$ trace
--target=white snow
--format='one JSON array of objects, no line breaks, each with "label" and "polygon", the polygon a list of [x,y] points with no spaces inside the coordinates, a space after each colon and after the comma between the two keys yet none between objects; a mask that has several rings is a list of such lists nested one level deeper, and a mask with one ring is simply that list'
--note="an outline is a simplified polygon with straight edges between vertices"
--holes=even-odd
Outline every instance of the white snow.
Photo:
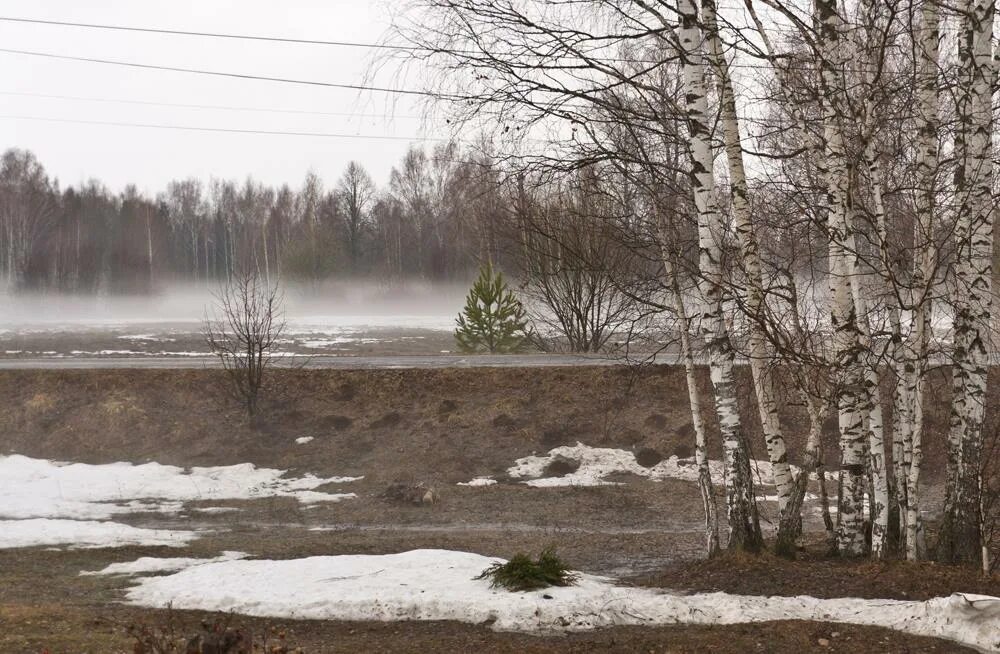
[{"label": "white snow", "polygon": [[182,502],[203,500],[252,499],[281,496],[293,497],[304,503],[341,500],[354,495],[321,493],[311,490],[324,484],[356,481],[361,477],[337,477],[323,478],[308,474],[301,477],[284,477],[284,470],[257,467],[248,463],[227,466],[183,468],[155,463],[135,464],[124,462],[98,465],[58,462],[18,455],[0,456],[0,518],[48,518],[107,519],[114,515],[142,511],[178,511]]},{"label": "white snow", "polygon": [[315,339],[303,340],[298,343],[305,348],[325,348],[337,345],[352,343],[369,344],[381,342],[381,339],[375,338],[345,337],[334,337],[327,339]]},{"label": "white snow", "polygon": [[166,576],[140,579],[127,593],[128,602],[144,606],[232,612],[265,617],[350,620],[455,620],[472,623],[492,622],[494,629],[533,632],[577,631],[615,625],[726,624],[795,619],[880,626],[914,634],[949,639],[987,651],[1000,651],[1000,598],[957,594],[924,602],[912,601],[741,596],[722,593],[683,595],[658,589],[622,587],[605,578],[582,574],[576,586],[521,593],[491,589],[487,581],[473,579],[496,559],[470,553],[438,550],[417,550],[397,554],[332,556],[277,561],[259,560],[206,563]]},{"label": "white snow", "polygon": [[[534,455],[517,459],[507,472],[511,478],[525,479],[524,484],[539,487],[577,486],[596,486],[613,484],[604,478],[616,473],[629,473],[655,480],[670,478],[697,482],[698,474],[695,458],[680,458],[672,456],[649,468],[639,465],[633,452],[621,449],[591,447],[578,442],[575,446],[563,446],[552,449],[547,455]],[[579,462],[580,466],[576,471],[561,477],[543,477],[546,467],[559,456]],[[773,473],[770,461],[755,460],[750,462],[755,474],[765,484],[773,484]],[[724,466],[723,461],[711,460],[709,464],[710,473],[715,480],[723,478]]]},{"label": "white snow", "polygon": [[223,551],[220,556],[212,558],[188,558],[184,557],[170,558],[143,557],[131,562],[110,564],[101,570],[91,571],[81,571],[79,576],[120,575],[132,575],[165,572],[175,572],[199,565],[247,558],[248,554],[237,551]]},{"label": "white snow", "polygon": [[253,499],[279,496],[296,498],[302,504],[339,501],[355,497],[353,493],[326,493],[312,490],[324,484],[356,481],[361,477],[284,477],[285,470],[260,468],[248,463],[229,466],[183,468],[152,463],[137,465],[123,462],[99,465],[57,462],[18,455],[0,456],[0,547],[24,547],[36,545],[69,544],[82,547],[117,546],[129,544],[180,545],[198,536],[192,532],[148,530],[110,522],[99,522],[118,515],[142,512],[176,513],[182,510],[184,502],[204,500]]},{"label": "white snow", "polygon": [[306,444],[314,440],[314,437],[308,436],[304,436],[306,437],[299,437],[294,440],[298,444]]},{"label": "white snow", "polygon": [[120,523],[85,520],[35,518],[24,520],[0,520],[0,549],[28,547],[44,545],[70,545],[75,548],[89,548],[135,546],[159,546],[182,547],[199,536],[197,532],[148,529],[134,527]]},{"label": "white snow", "polygon": [[490,477],[478,477],[466,482],[458,482],[458,485],[462,486],[479,487],[489,486],[497,484],[497,480]]},{"label": "white snow", "polygon": [[140,341],[167,342],[176,342],[176,338],[167,337],[154,334],[128,334],[118,336],[118,338],[123,340]]}]

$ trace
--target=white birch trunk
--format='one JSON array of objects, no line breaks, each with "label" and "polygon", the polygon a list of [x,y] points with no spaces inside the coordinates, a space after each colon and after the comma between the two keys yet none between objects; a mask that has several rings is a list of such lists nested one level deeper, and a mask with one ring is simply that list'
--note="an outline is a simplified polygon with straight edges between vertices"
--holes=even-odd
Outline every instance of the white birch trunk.
[{"label": "white birch trunk", "polygon": [[839,107],[843,101],[844,87],[841,69],[844,57],[840,40],[841,20],[835,0],[816,0],[815,5],[820,32],[823,128],[825,148],[818,165],[826,178],[826,206],[829,237],[830,312],[835,360],[838,374],[837,402],[841,457],[838,509],[838,548],[842,556],[861,556],[865,550],[863,502],[865,483],[865,436],[863,424],[862,399],[864,380],[860,370],[858,330],[852,290],[851,266],[848,261],[848,172]]},{"label": "white birch trunk", "polygon": [[978,472],[982,445],[986,395],[992,283],[993,229],[992,96],[993,62],[991,41],[995,6],[992,0],[967,0],[958,5],[963,17],[963,34],[959,40],[959,98],[957,113],[960,129],[956,141],[957,170],[956,191],[961,201],[956,227],[956,287],[953,293],[955,311],[954,334],[953,393],[950,426],[950,440],[953,462],[950,468],[949,496],[943,537],[944,557],[953,561],[979,559],[981,536],[978,523]]},{"label": "white birch trunk", "polygon": [[913,270],[910,298],[912,322],[909,338],[896,351],[897,374],[902,377],[897,386],[894,414],[901,414],[897,420],[899,433],[894,433],[893,452],[902,545],[908,560],[916,560],[924,557],[920,519],[919,482],[922,460],[923,406],[924,377],[929,353],[929,334],[934,285],[933,274],[935,251],[933,233],[938,155],[938,124],[939,96],[938,89],[940,20],[938,3],[928,0],[921,4],[920,37],[916,40],[917,58],[917,160],[916,222],[914,227]]},{"label": "white birch trunk", "polygon": [[[872,350],[872,346],[868,304],[862,284],[864,277],[859,270],[856,253],[856,244],[851,223],[847,222],[847,240],[852,252],[847,258],[851,289],[861,353],[864,358],[862,384],[860,389],[862,420],[868,439],[868,467],[872,480],[872,495],[869,501],[869,518],[872,527],[871,540],[871,553],[873,558],[882,559],[887,555],[886,544],[888,532],[888,480],[885,453],[884,427],[879,387],[879,378],[876,359]],[[876,200],[876,213],[881,212],[881,202]]]},{"label": "white birch trunk", "polygon": [[755,502],[748,452],[742,428],[733,370],[734,355],[722,311],[722,249],[718,240],[722,233],[722,223],[714,195],[713,162],[707,105],[704,63],[696,0],[679,0],[681,57],[685,92],[685,107],[691,150],[691,183],[698,216],[699,262],[700,271],[699,286],[703,300],[703,312],[700,325],[707,347],[725,458],[729,531],[728,547],[755,550],[761,547],[761,537]]},{"label": "white birch trunk", "polygon": [[670,291],[672,305],[678,322],[681,356],[684,363],[692,423],[695,434],[695,455],[698,472],[698,480],[703,502],[705,521],[706,555],[710,557],[718,554],[720,550],[717,512],[714,491],[709,464],[706,433],[702,413],[703,403],[696,373],[696,369],[690,335],[691,324],[687,313],[676,272],[668,252],[664,251],[663,255],[664,269]]},{"label": "white birch trunk", "polygon": [[779,515],[786,511],[793,489],[793,481],[778,412],[764,326],[765,314],[765,300],[760,253],[751,217],[736,101],[728,64],[723,53],[716,20],[714,0],[702,0],[703,20],[706,27],[710,58],[717,78],[720,101],[720,119],[730,176],[734,227],[739,240],[743,270],[746,276],[746,314],[749,332],[749,361],[766,447],[773,472]]}]

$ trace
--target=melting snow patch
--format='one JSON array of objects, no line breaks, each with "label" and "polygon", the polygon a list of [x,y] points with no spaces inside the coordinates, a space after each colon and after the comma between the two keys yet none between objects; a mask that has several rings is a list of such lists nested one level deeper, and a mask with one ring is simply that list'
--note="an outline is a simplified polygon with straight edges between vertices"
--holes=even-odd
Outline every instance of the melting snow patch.
[{"label": "melting snow patch", "polygon": [[128,602],[144,606],[234,612],[257,616],[302,619],[371,620],[454,620],[471,623],[493,622],[493,629],[533,632],[577,631],[616,625],[727,624],[793,619],[880,626],[914,634],[953,640],[986,651],[1000,651],[1000,598],[958,594],[925,602],[881,600],[741,596],[722,593],[680,595],[657,589],[621,587],[606,578],[582,574],[576,586],[520,593],[492,589],[487,581],[473,579],[496,559],[470,553],[436,550],[417,550],[398,554],[333,556],[277,561],[260,560],[207,563],[166,576],[141,579],[127,594]]},{"label": "melting snow patch", "polygon": [[89,548],[135,546],[160,546],[181,547],[198,537],[198,533],[187,531],[174,531],[139,528],[119,523],[82,520],[36,518],[25,520],[0,520],[0,549],[28,547],[43,545],[61,545],[68,544],[75,548]]},{"label": "melting snow patch", "polygon": [[102,465],[56,462],[17,455],[0,456],[0,517],[3,521],[0,548],[66,543],[84,547],[117,546],[129,544],[180,545],[197,537],[193,532],[174,532],[139,529],[120,524],[95,522],[123,514],[142,512],[179,512],[187,501],[264,498],[279,496],[295,498],[302,503],[334,502],[354,497],[353,493],[330,494],[312,490],[324,484],[355,481],[361,477],[284,477],[284,470],[260,468],[248,463],[230,466],[183,468],[152,463],[137,465],[122,462]]},{"label": "melting snow patch", "polygon": [[489,486],[497,484],[497,480],[489,477],[480,477],[472,479],[468,482],[458,482],[457,485],[462,486],[478,487]]},{"label": "melting snow patch", "polygon": [[382,339],[374,338],[337,337],[328,339],[317,339],[303,340],[299,342],[301,346],[314,349],[330,347],[337,345],[352,343],[368,344],[377,343]]},{"label": "melting snow patch", "polygon": [[[526,479],[525,484],[538,487],[573,486],[595,486],[612,484],[604,479],[613,473],[629,473],[657,480],[670,478],[697,482],[698,475],[697,464],[693,458],[680,459],[674,455],[650,468],[643,467],[636,460],[634,453],[627,450],[611,448],[596,448],[578,443],[574,446],[565,446],[554,448],[547,455],[526,457],[516,460],[508,472],[511,478]],[[543,477],[547,467],[559,457],[579,462],[579,468],[574,472],[558,477]],[[752,469],[764,484],[773,484],[773,474],[770,461],[751,461]],[[712,478],[723,478],[724,464],[720,461],[709,461]]]},{"label": "melting snow patch", "polygon": [[339,477],[323,478],[310,475],[284,478],[284,470],[255,467],[250,463],[228,466],[183,468],[155,463],[136,465],[122,462],[102,465],[56,462],[17,455],[0,456],[0,479],[5,480],[0,490],[0,518],[41,518],[107,519],[113,515],[141,511],[177,511],[180,503],[188,501],[229,499],[252,499],[279,496],[295,497],[304,503],[341,500],[351,495],[319,493],[312,490],[324,484],[356,481],[360,477]]},{"label": "melting snow patch", "polygon": [[131,562],[111,564],[100,570],[94,571],[81,571],[80,576],[117,575],[131,575],[167,572],[175,572],[200,565],[247,558],[247,553],[235,551],[224,551],[220,556],[213,558],[186,558],[182,557],[174,558],[143,557]]},{"label": "melting snow patch", "polygon": [[121,335],[117,337],[122,340],[141,341],[168,342],[176,342],[175,338],[160,336],[152,334],[136,334],[132,335]]}]

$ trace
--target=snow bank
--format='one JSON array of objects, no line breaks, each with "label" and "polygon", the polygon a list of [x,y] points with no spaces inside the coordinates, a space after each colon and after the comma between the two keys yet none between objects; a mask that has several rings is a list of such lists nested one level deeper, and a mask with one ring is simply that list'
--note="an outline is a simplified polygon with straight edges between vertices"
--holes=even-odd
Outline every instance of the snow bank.
[{"label": "snow bank", "polygon": [[141,579],[126,595],[129,602],[137,605],[240,613],[255,616],[307,619],[368,620],[454,620],[472,623],[491,622],[495,629],[534,632],[576,631],[616,625],[727,624],[793,619],[881,626],[914,634],[949,639],[987,651],[1000,651],[1000,599],[958,594],[925,602],[880,600],[737,596],[723,593],[681,595],[655,589],[620,587],[605,578],[582,574],[577,586],[519,593],[491,589],[486,581],[472,579],[496,559],[470,553],[436,550],[417,550],[398,554],[335,556],[276,561],[260,560],[207,563],[166,576]]},{"label": "snow bank", "polygon": [[[670,478],[697,482],[698,474],[695,458],[679,458],[673,455],[649,469],[640,465],[631,451],[620,449],[591,447],[578,442],[575,446],[565,446],[554,448],[545,455],[535,455],[517,459],[507,472],[510,477],[517,479],[526,479],[525,484],[538,487],[575,486],[596,486],[613,484],[604,479],[613,473],[629,473],[657,480]],[[545,470],[559,456],[579,462],[580,466],[575,472],[559,477],[543,477]],[[754,460],[750,465],[762,483],[773,484],[773,471],[770,461]],[[710,473],[714,479],[722,479],[724,472],[724,462],[714,460],[709,462]]]},{"label": "snow bank", "polygon": [[144,511],[177,512],[183,502],[200,500],[251,499],[281,496],[294,497],[305,503],[342,500],[354,494],[327,494],[311,490],[324,484],[356,481],[361,477],[340,477],[322,478],[311,475],[285,478],[283,470],[256,467],[248,463],[229,466],[183,468],[152,463],[137,465],[122,462],[102,465],[56,462],[17,455],[0,457],[0,518],[66,518],[100,520],[120,514]]},{"label": "snow bank", "polygon": [[80,576],[127,575],[145,574],[165,572],[174,572],[201,565],[225,561],[242,559],[247,557],[247,553],[235,551],[224,551],[220,556],[212,558],[187,558],[183,557],[169,558],[143,557],[131,562],[119,563],[113,563],[100,570],[80,572]]},{"label": "snow bank", "polygon": [[159,546],[182,547],[199,536],[196,532],[162,530],[139,528],[113,522],[102,522],[86,520],[54,519],[0,520],[0,549],[69,544],[76,548],[120,547],[125,546]]}]

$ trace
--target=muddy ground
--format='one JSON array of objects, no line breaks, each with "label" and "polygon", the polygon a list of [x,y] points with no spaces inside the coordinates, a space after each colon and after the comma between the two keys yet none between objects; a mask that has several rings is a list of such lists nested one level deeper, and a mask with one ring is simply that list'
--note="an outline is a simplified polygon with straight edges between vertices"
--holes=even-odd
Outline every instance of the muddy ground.
[{"label": "muddy ground", "polygon": [[[690,454],[692,434],[683,374],[673,367],[643,369],[611,368],[339,371],[282,370],[275,373],[261,420],[249,425],[225,391],[222,372],[205,370],[125,371],[0,371],[0,394],[8,405],[0,415],[0,452],[91,463],[154,461],[180,465],[220,465],[244,462],[324,475],[365,475],[364,480],[322,489],[358,493],[358,498],[306,509],[290,498],[209,503],[240,509],[231,513],[205,514],[195,502],[178,515],[136,514],[121,520],[132,525],[205,530],[205,535],[185,548],[138,547],[55,551],[42,548],[0,550],[0,652],[130,652],[124,626],[136,620],[162,624],[168,612],[120,605],[127,578],[79,576],[79,572],[145,556],[214,556],[223,550],[239,550],[270,559],[345,553],[391,553],[417,548],[447,548],[505,557],[551,545],[576,569],[619,577],[630,583],[694,590],[920,599],[960,591],[1000,594],[1000,582],[951,567],[829,562],[813,548],[798,562],[732,557],[702,563],[700,499],[693,483],[624,478],[621,485],[590,488],[531,488],[504,477],[515,458],[580,441],[588,445],[653,449],[665,456]],[[239,620],[250,629],[280,623],[307,652],[386,652],[793,651],[964,651],[952,644],[869,628],[808,623],[608,630],[557,638],[494,633],[486,627],[446,623],[361,624],[318,621]],[[424,482],[438,489],[440,502],[417,507],[381,497],[393,481]],[[937,439],[944,413],[932,409],[926,449],[929,488],[939,483],[943,452]],[[455,484],[485,474],[501,480],[495,487],[464,487]],[[178,612],[182,630],[195,631],[201,614]],[[803,430],[788,433],[793,456],[801,450]],[[773,518],[773,505],[762,504],[764,518]],[[806,521],[814,543],[818,521]],[[789,412],[789,425],[802,419]]]}]

